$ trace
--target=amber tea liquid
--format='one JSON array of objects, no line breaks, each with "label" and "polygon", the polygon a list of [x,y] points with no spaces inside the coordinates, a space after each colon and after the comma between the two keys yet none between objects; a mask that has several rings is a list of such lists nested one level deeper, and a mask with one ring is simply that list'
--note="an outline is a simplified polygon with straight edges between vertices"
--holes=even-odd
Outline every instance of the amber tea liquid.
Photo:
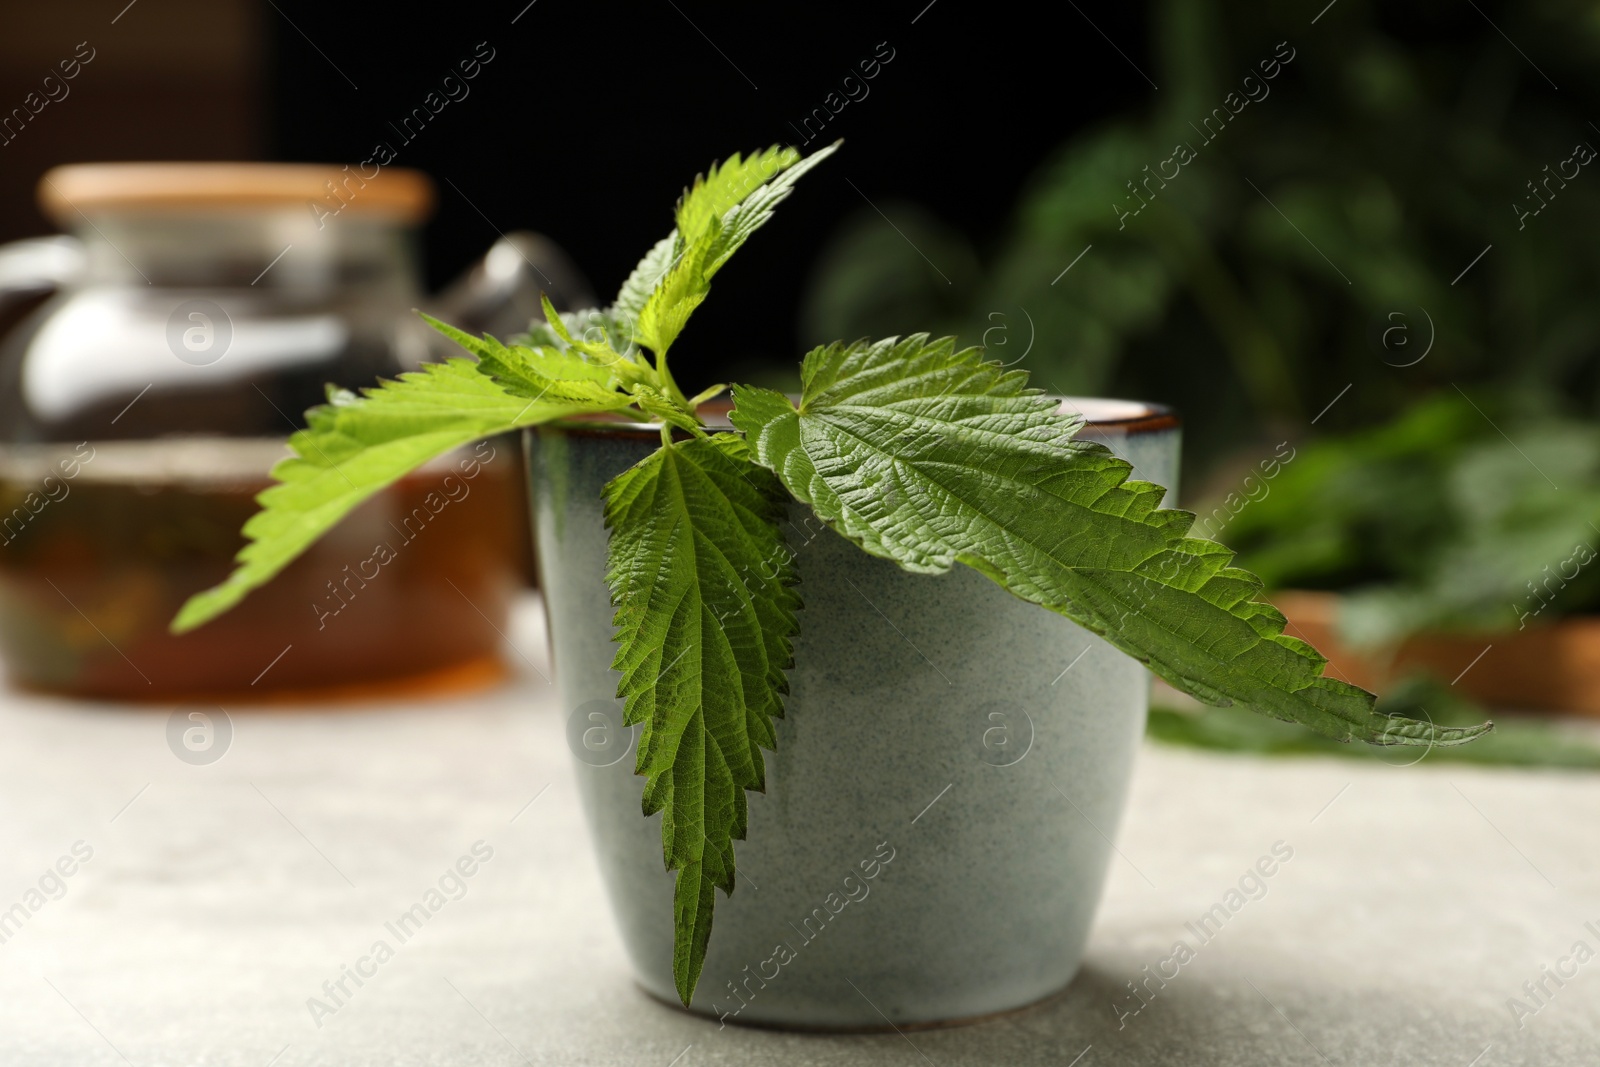
[{"label": "amber tea liquid", "polygon": [[166,626],[188,595],[225,579],[244,540],[239,529],[257,509],[255,495],[271,484],[265,473],[286,451],[279,440],[190,437],[16,447],[0,451],[0,646],[12,684],[73,695],[132,700],[251,700],[482,683],[505,673],[499,652],[512,598],[522,582],[522,474],[515,447],[501,438],[445,456],[370,499],[272,581],[225,615],[189,634],[173,636]]}]

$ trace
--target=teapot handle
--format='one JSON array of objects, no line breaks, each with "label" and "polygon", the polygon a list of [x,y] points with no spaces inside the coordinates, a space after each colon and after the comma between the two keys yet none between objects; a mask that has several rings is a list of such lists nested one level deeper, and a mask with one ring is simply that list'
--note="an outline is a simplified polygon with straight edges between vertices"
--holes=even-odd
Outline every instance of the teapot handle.
[{"label": "teapot handle", "polygon": [[44,294],[61,287],[81,276],[87,258],[81,242],[70,236],[52,236],[19,240],[0,246],[0,309],[17,299]]}]

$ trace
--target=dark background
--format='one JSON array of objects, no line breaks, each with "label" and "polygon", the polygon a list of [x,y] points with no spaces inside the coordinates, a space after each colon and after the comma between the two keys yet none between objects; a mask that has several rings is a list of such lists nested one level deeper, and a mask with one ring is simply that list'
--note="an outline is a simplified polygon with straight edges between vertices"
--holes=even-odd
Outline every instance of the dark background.
[{"label": "dark background", "polygon": [[[915,200],[977,234],[997,227],[1029,171],[1065,136],[1147,90],[1147,84],[1069,7],[1072,33],[1038,32],[1041,9],[1028,4],[987,5],[980,19],[959,0],[763,6],[660,0],[626,6],[518,0],[511,4],[450,7],[409,2],[388,8],[389,31],[376,35],[369,15],[352,11],[323,13],[321,4],[283,2],[272,24],[270,154],[282,159],[355,159],[483,41],[497,52],[463,101],[448,106],[401,154],[400,163],[428,170],[441,182],[441,208],[427,235],[432,282],[442,282],[506,229],[542,230],[571,252],[603,298],[611,293],[645,250],[671,227],[670,205],[688,177],[731,151],[799,141],[800,120],[877,50],[894,56],[805,150],[844,136],[846,151],[789,201],[779,221],[743,252],[737,269],[719,276],[715,296],[697,313],[676,354],[686,386],[725,372],[729,363],[800,353],[794,330],[802,287],[819,248],[842,218],[889,197]],[[1137,5],[1102,5],[1093,16],[1108,35],[1135,51],[1144,39]],[[326,60],[288,21],[315,39]]]},{"label": "dark background", "polygon": [[[0,151],[0,239],[50,231],[32,205],[31,187],[50,164],[91,160],[224,158],[359,162],[383,139],[399,150],[396,165],[423,168],[439,182],[439,211],[425,231],[429,283],[440,286],[485,250],[501,231],[525,228],[546,232],[570,252],[604,299],[671,223],[670,206],[686,179],[729,152],[800,140],[793,127],[884,41],[894,57],[822,135],[847,138],[845,154],[806,184],[718,284],[674,353],[686,386],[754,358],[798,358],[795,320],[815,254],[840,222],[874,202],[914,200],[980,239],[1000,225],[1027,175],[1065,136],[1151,92],[1143,78],[1077,11],[1017,3],[985,4],[980,14],[960,0],[885,4],[820,3],[779,8],[673,0],[623,5],[541,0],[535,3],[342,5],[291,0],[138,0],[113,0],[38,10],[2,44],[1,100],[20,99],[56,59],[87,38],[98,53],[57,110]],[[495,50],[463,100],[449,103],[409,145],[390,130],[481,43]],[[1142,4],[1099,4],[1082,9],[1134,61],[1146,66]]]}]

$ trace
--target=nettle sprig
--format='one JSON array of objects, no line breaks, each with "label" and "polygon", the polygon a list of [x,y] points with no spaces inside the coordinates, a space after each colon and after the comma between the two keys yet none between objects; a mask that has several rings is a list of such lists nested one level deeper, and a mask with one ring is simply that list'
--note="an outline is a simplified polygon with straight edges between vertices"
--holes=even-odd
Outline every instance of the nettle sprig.
[{"label": "nettle sprig", "polygon": [[311,410],[244,531],[248,541],[227,581],[188,600],[172,625],[180,633],[215,617],[269,579],[364,500],[429,460],[480,438],[575,415],[618,412],[661,425],[661,447],[604,487],[619,686],[627,723],[642,726],[635,771],[644,777],[643,813],[661,813],[664,865],[674,873],[675,983],[687,1005],[704,963],[716,897],[735,889],[734,841],[746,838],[748,791],[765,788],[765,750],[774,750],[801,603],[782,525],[792,499],[807,504],[826,525],[864,550],[920,575],[973,567],[1013,594],[1079,623],[1206,704],[1240,704],[1341,740],[1404,745],[1459,745],[1492,727],[1452,728],[1378,713],[1373,694],[1321,675],[1325,660],[1309,644],[1284,634],[1284,616],[1256,598],[1262,584],[1215,541],[1190,537],[1191,513],[1159,508],[1165,489],[1129,478],[1130,467],[1102,446],[1077,438],[1083,421],[1028,384],[1027,374],[926,335],[824,346],[804,356],[800,403],[766,389],[734,385],[733,430],[707,428],[696,409],[723,385],[686,397],[668,368],[668,353],[719,271],[808,171],[837,149],[837,143],[808,157],[777,147],[713,165],[676,203],[676,228],[646,254],[608,308],[560,315],[548,303],[525,343],[507,345],[428,320],[470,353],[355,393],[330,389],[328,404]]}]

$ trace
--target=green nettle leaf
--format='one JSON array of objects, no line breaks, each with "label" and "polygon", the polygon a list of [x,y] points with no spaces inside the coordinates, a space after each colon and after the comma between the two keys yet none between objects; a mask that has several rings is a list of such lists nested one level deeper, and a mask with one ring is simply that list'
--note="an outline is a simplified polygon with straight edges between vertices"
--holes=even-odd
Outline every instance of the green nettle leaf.
[{"label": "green nettle leaf", "polygon": [[553,345],[527,346],[506,346],[490,335],[476,337],[423,313],[422,318],[439,332],[477,356],[480,370],[505,387],[508,392],[525,397],[544,396],[562,387],[556,384],[565,380],[587,381],[611,389],[619,379],[619,368],[611,362],[583,357],[573,350],[560,348]]},{"label": "green nettle leaf", "polygon": [[709,293],[709,278],[706,271],[708,259],[716,248],[721,223],[713,218],[703,234],[687,245],[652,293],[639,313],[635,330],[636,340],[660,356],[666,353],[686,324],[689,317]]},{"label": "green nettle leaf", "polygon": [[626,279],[613,302],[611,310],[620,321],[631,324],[636,319],[656,286],[673,263],[679,232],[675,229],[651,248]]},{"label": "green nettle leaf", "polygon": [[731,894],[735,876],[733,841],[746,837],[746,789],[764,790],[763,747],[774,748],[773,717],[781,714],[799,601],[792,562],[780,529],[788,496],[774,476],[751,462],[741,440],[727,433],[666,445],[605,487],[605,514],[611,532],[607,579],[612,591],[619,649],[612,667],[621,672],[626,723],[643,725],[635,771],[647,777],[642,806],[646,816],[661,811],[665,865],[676,873],[674,975],[680,997],[687,1005],[700,975],[711,930],[715,887]]},{"label": "green nettle leaf", "polygon": [[660,355],[668,349],[689,316],[709,292],[709,280],[758,228],[770,220],[777,205],[789,196],[800,178],[838,149],[839,141],[802,159],[794,150],[775,146],[741,161],[737,154],[719,167],[715,165],[680,200],[676,211],[677,227],[650,250],[626,280],[611,309],[620,320],[637,322],[633,337]]},{"label": "green nettle leaf", "polygon": [[752,191],[723,215],[720,233],[706,269],[706,278],[716,273],[756,230],[770,220],[777,205],[789,196],[799,179],[838,150],[843,141],[837,141],[788,167],[770,181]]},{"label": "green nettle leaf", "polygon": [[697,176],[693,188],[685,192],[676,209],[677,232],[690,240],[697,238],[713,220],[720,221],[723,216],[774,175],[792,166],[802,158],[795,149],[775,145],[763,151],[754,152],[743,160],[737,152],[720,163],[713,163],[705,175]]},{"label": "green nettle leaf", "polygon": [[551,320],[531,323],[527,332],[512,339],[515,345],[538,348],[548,347],[563,351],[575,347],[587,354],[593,348],[619,355],[630,362],[637,362],[637,349],[629,343],[633,320],[631,316],[625,320],[609,309],[587,308],[558,313],[559,329],[551,324]]},{"label": "green nettle leaf", "polygon": [[746,433],[757,458],[836,530],[871,552],[918,573],[942,573],[959,562],[979,570],[1018,596],[1065,615],[1146,664],[1173,685],[1212,705],[1238,703],[1339,739],[1388,744],[1458,744],[1484,733],[1490,726],[1449,727],[1377,713],[1371,693],[1321,675],[1325,659],[1306,643],[1284,634],[1284,617],[1254,598],[1262,583],[1249,572],[1229,566],[1233,553],[1215,542],[1186,536],[1194,517],[1188,512],[1158,509],[1164,489],[1128,478],[1130,467],[1101,446],[1074,438],[1080,419],[1057,414],[1057,402],[1028,387],[1026,374],[982,361],[980,349],[955,350],[953,341],[917,337],[816,348],[804,360],[799,409],[778,393],[735,386],[734,425]]},{"label": "green nettle leaf", "polygon": [[470,360],[458,358],[386,381],[360,395],[330,389],[330,404],[308,411],[308,427],[289,437],[292,456],[277,463],[271,474],[279,483],[258,495],[262,508],[243,527],[249,541],[236,557],[239,565],[224,583],[191,596],[172,623],[173,632],[189,631],[232,607],[250,591],[266,583],[361,502],[432,459],[479,438],[573,414],[624,407],[630,400],[591,379],[528,379],[526,387],[538,386],[538,393],[520,394],[526,383],[518,377],[505,387],[488,377]]},{"label": "green nettle leaf", "polygon": [[641,411],[651,419],[659,423],[700,436],[705,432],[698,420],[666,394],[647,385],[641,385],[634,388],[632,399]]}]

